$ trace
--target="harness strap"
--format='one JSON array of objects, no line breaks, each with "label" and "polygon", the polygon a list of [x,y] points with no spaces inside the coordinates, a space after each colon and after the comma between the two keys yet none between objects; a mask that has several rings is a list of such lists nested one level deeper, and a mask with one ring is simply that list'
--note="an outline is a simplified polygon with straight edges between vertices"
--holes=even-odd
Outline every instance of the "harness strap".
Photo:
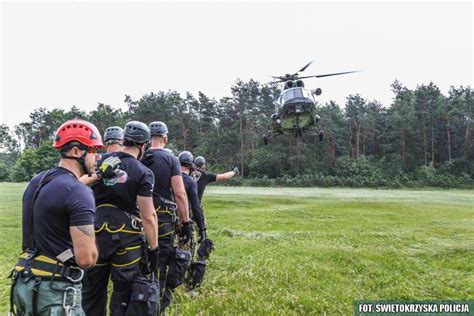
[{"label": "harness strap", "polygon": [[23,253],[14,269],[17,273],[20,272],[25,275],[30,274],[36,277],[40,277],[44,280],[51,279],[55,279],[59,278],[65,281],[76,283],[81,281],[84,273],[82,269],[75,266],[65,265],[56,260],[44,255],[40,255],[33,258],[26,258]]},{"label": "harness strap", "polygon": [[9,315],[16,315],[16,313],[14,307],[14,291],[15,285],[17,281],[18,277],[17,273],[13,270],[12,273],[12,282],[10,290],[10,308]]},{"label": "harness strap", "polygon": [[33,316],[37,316],[38,314],[37,308],[38,300],[39,288],[42,280],[40,279],[42,278],[37,277],[36,279],[35,277],[34,285],[32,291],[33,291],[32,298],[32,308]]},{"label": "harness strap", "polygon": [[158,228],[159,236],[157,237],[161,238],[172,234],[175,233],[175,228],[173,223],[160,223]]}]

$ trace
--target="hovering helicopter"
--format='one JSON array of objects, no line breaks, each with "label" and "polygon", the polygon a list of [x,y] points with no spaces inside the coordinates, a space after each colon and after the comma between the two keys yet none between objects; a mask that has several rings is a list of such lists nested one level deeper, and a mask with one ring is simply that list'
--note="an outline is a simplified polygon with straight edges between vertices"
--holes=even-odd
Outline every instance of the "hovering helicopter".
[{"label": "hovering helicopter", "polygon": [[293,135],[295,138],[300,137],[305,133],[316,136],[322,141],[324,132],[316,126],[320,119],[319,115],[316,114],[315,97],[321,95],[322,91],[319,87],[312,92],[305,88],[302,79],[313,78],[319,78],[353,73],[359,71],[350,71],[319,75],[313,75],[300,77],[299,74],[312,64],[313,60],[295,73],[272,77],[278,80],[271,83],[284,83],[284,90],[276,101],[274,101],[275,109],[275,113],[271,116],[267,134],[263,135],[263,141],[266,146],[269,140],[277,136],[285,134]]}]

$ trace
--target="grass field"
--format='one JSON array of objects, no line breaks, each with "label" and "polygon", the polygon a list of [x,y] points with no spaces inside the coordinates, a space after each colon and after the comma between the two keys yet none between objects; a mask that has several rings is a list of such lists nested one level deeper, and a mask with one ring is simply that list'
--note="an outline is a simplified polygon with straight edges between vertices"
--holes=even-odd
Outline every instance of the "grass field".
[{"label": "grass field", "polygon": [[[210,186],[206,192],[205,203],[209,237],[216,242],[216,251],[212,254],[204,283],[196,296],[179,289],[169,313],[178,315],[211,314],[239,314],[262,315],[352,314],[354,299],[389,299],[417,300],[426,299],[474,299],[474,191],[452,190],[418,190],[318,189],[238,188]],[[0,209],[2,237],[0,241],[0,272],[3,277],[0,283],[0,314],[6,314],[9,295],[9,281],[5,278],[19,253],[21,238],[21,195],[25,184],[0,184]]]}]

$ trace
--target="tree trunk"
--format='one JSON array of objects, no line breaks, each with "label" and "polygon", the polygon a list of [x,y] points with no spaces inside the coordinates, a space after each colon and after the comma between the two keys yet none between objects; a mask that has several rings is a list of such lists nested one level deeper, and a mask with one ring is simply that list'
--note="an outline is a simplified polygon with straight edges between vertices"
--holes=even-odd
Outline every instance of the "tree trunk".
[{"label": "tree trunk", "polygon": [[182,132],[183,134],[183,146],[184,150],[187,150],[187,142],[188,128],[184,127],[183,128]]},{"label": "tree trunk", "polygon": [[240,122],[239,132],[240,142],[240,168],[242,176],[244,175],[244,148],[243,129],[243,121],[241,113],[239,118]]},{"label": "tree trunk", "polygon": [[450,130],[448,126],[446,133],[447,131],[447,138],[448,154],[448,160],[451,160],[452,159],[451,154],[451,143]]},{"label": "tree trunk", "polygon": [[356,154],[355,158],[357,159],[359,158],[360,148],[359,150],[360,144],[360,127],[357,123],[356,125]]},{"label": "tree trunk", "polygon": [[434,166],[435,148],[435,144],[434,131],[433,122],[431,119],[431,162]]},{"label": "tree trunk", "polygon": [[328,152],[329,156],[333,159],[335,158],[336,147],[336,143],[335,142],[331,137],[327,136],[325,136],[325,140],[327,144]]},{"label": "tree trunk", "polygon": [[[469,127],[469,125],[466,127],[464,138],[464,159],[467,160],[468,158],[469,136],[470,132]],[[467,124],[469,124],[470,123],[468,121]]]},{"label": "tree trunk", "polygon": [[252,159],[255,159],[255,152],[256,148],[255,143],[255,139],[256,123],[254,122],[253,121],[250,130],[250,140],[251,144],[250,145],[252,153]]},{"label": "tree trunk", "polygon": [[352,125],[353,124],[349,123],[349,144],[351,152],[351,158],[354,159],[355,152],[352,142],[352,135],[353,137],[352,130]]},{"label": "tree trunk", "polygon": [[402,163],[403,167],[406,171],[407,168],[406,163],[406,153],[405,146],[406,148],[405,136],[404,132],[402,132],[401,139],[401,151]]},{"label": "tree trunk", "polygon": [[426,130],[425,121],[423,117],[422,124],[422,135],[423,141],[422,146],[424,161],[424,165],[427,165],[427,139]]}]

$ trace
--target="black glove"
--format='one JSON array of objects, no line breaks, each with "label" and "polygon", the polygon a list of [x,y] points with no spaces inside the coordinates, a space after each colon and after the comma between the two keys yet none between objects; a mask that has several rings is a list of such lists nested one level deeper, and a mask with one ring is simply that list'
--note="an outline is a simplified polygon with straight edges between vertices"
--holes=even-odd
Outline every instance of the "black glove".
[{"label": "black glove", "polygon": [[193,239],[193,233],[194,231],[193,226],[193,222],[194,221],[190,220],[187,222],[183,223],[181,230],[179,234],[180,240],[181,238],[181,243],[185,244],[189,242],[189,241]]},{"label": "black glove", "polygon": [[113,156],[111,156],[104,160],[101,164],[98,169],[98,175],[103,179],[111,179],[115,177],[116,175],[116,171],[118,168],[121,162],[120,158]]},{"label": "black glove", "polygon": [[156,271],[158,267],[159,257],[159,248],[157,247],[153,250],[152,250],[149,248],[147,249],[148,263],[149,272],[152,273]]},{"label": "black glove", "polygon": [[236,174],[234,175],[239,175],[240,173],[239,168],[237,166],[233,166],[231,171],[232,171]]},{"label": "black glove", "polygon": [[200,229],[199,233],[200,237],[198,241],[200,243],[205,240],[207,239],[207,230],[205,229]]}]

